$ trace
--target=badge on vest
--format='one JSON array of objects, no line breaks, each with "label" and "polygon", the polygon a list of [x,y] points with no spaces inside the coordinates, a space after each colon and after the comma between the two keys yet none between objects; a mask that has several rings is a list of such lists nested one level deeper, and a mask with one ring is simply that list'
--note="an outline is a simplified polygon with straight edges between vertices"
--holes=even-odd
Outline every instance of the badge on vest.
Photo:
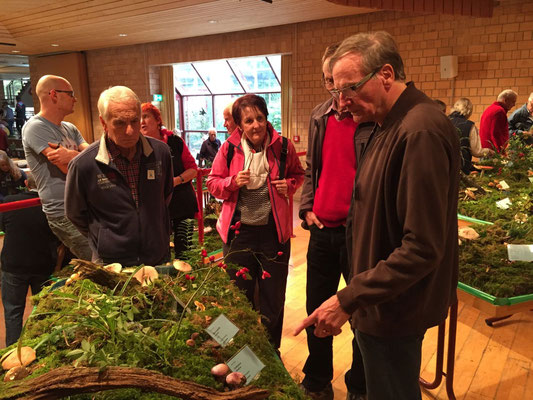
[{"label": "badge on vest", "polygon": [[147,179],[150,180],[154,180],[155,178],[155,171],[150,169],[151,170],[147,170]]}]

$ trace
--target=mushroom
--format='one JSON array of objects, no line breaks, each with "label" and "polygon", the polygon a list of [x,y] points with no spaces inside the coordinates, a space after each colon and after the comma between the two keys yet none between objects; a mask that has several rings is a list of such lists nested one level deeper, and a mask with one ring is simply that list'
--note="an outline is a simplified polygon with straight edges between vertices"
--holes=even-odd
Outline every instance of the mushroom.
[{"label": "mushroom", "polygon": [[226,382],[228,386],[234,389],[241,387],[246,383],[246,377],[240,372],[232,372],[226,376]]},{"label": "mushroom", "polygon": [[157,278],[158,280],[158,273],[156,269],[154,267],[150,266],[145,266],[141,268],[132,276],[136,279],[143,285],[141,286],[146,286],[151,283],[153,283]]},{"label": "mushroom", "polygon": [[176,270],[183,272],[188,272],[192,271],[192,269],[191,265],[183,261],[177,259],[173,261],[173,265]]},{"label": "mushroom", "polygon": [[109,264],[103,267],[106,270],[116,273],[120,273],[122,270],[122,265],[119,263],[111,263],[113,264]]},{"label": "mushroom", "polygon": [[479,236],[479,235],[473,228],[469,227],[463,227],[458,229],[458,236],[461,238],[468,240],[474,240],[480,237]]},{"label": "mushroom", "polygon": [[194,347],[196,343],[194,339],[189,339],[186,341],[186,345],[190,347]]},{"label": "mushroom", "polygon": [[9,370],[15,367],[28,365],[36,359],[36,355],[35,351],[30,347],[22,347],[20,350],[20,358],[19,360],[17,348],[14,349],[5,355],[2,359],[2,368],[5,370]]},{"label": "mushroom", "polygon": [[215,365],[211,370],[211,374],[214,376],[217,381],[224,382],[226,376],[229,372],[229,368],[226,364],[222,363]]},{"label": "mushroom", "polygon": [[8,370],[4,377],[4,382],[9,382],[15,380],[20,380],[28,376],[29,374],[29,370],[25,367],[21,366],[17,366]]}]

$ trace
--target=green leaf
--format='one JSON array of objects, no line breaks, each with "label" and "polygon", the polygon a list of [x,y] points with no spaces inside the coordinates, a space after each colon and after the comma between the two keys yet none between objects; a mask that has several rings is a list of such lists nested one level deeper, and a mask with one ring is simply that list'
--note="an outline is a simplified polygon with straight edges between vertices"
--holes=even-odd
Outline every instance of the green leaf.
[{"label": "green leaf", "polygon": [[69,357],[75,356],[79,354],[83,354],[85,352],[81,349],[77,349],[73,350],[67,353],[66,356]]},{"label": "green leaf", "polygon": [[82,346],[83,351],[88,352],[91,350],[91,346],[89,342],[87,340],[83,339],[81,343],[81,348]]}]

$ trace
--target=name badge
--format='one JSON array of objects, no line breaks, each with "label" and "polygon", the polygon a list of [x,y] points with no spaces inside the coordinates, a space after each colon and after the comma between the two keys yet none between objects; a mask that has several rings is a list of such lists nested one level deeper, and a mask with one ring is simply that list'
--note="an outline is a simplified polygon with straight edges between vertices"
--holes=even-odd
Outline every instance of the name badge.
[{"label": "name badge", "polygon": [[154,180],[155,178],[155,171],[153,170],[147,170],[147,179],[150,180]]}]

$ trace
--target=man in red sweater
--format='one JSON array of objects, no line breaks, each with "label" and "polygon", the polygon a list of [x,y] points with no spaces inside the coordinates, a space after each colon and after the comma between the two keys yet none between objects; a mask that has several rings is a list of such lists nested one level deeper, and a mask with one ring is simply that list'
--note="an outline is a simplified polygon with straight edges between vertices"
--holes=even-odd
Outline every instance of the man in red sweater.
[{"label": "man in red sweater", "polygon": [[[323,302],[336,293],[341,276],[349,283],[350,266],[347,259],[346,236],[346,220],[349,210],[358,156],[369,136],[372,126],[367,129],[358,126],[349,113],[339,107],[337,99],[332,96],[313,110],[310,118],[306,169],[299,212],[304,228],[311,230],[307,258],[306,308],[309,315]],[[333,376],[333,366],[332,337],[320,338],[314,334],[314,329],[308,328],[307,333],[309,355],[303,369],[305,376],[302,382],[303,389],[312,399],[333,400],[333,391],[331,383]],[[353,352],[352,368],[344,375],[348,393],[348,399],[364,398],[366,388],[361,355],[354,337],[352,344]],[[334,89],[333,79],[329,66],[329,61],[339,44],[328,46],[322,59],[323,67],[323,84],[326,90]]]},{"label": "man in red sweater", "polygon": [[507,116],[508,111],[515,106],[517,98],[517,93],[512,90],[508,89],[503,91],[498,95],[497,100],[484,111],[481,117],[479,135],[480,133],[481,145],[484,148],[488,148],[500,152],[504,149],[509,139],[508,123]]}]

